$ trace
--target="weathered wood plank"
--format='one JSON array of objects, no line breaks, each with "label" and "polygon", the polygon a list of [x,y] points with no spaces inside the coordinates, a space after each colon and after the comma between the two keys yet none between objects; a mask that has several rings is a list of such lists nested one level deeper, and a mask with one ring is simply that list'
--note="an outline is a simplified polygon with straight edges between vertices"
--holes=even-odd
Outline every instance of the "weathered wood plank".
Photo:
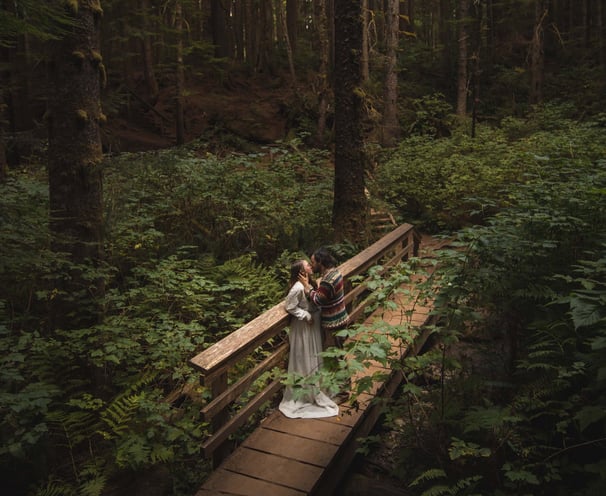
[{"label": "weathered wood plank", "polygon": [[219,495],[256,496],[303,496],[309,493],[302,491],[287,487],[271,482],[266,481],[221,468],[212,473],[206,482],[202,490],[207,492],[197,492],[196,496]]},{"label": "weathered wood plank", "polygon": [[341,444],[351,431],[350,427],[327,421],[329,419],[290,419],[280,414],[271,416],[262,423],[261,427],[265,429],[270,429],[304,438],[316,440],[337,445]]},{"label": "weathered wood plank", "polygon": [[[250,449],[242,446],[230,456],[222,466],[226,470],[268,482],[307,493],[311,490],[323,472],[322,468],[298,461]],[[260,495],[267,493],[256,493]]]},{"label": "weathered wood plank", "polygon": [[324,468],[325,468],[334,456],[338,448],[336,445],[316,440],[298,437],[282,432],[260,428],[251,434],[241,445],[244,447],[295,460]]},{"label": "weathered wood plank", "polygon": [[194,357],[190,361],[191,365],[208,375],[212,372],[217,373],[217,368],[230,366],[225,360],[229,360],[233,363],[246,356],[253,350],[274,336],[288,324],[289,316],[281,302],[225,337]]},{"label": "weathered wood plank", "polygon": [[340,406],[340,415],[335,420],[336,423],[350,427],[355,427],[360,422],[360,418],[365,415],[366,411],[372,404],[375,399],[375,396],[364,393],[358,397],[355,404],[351,404],[347,402],[341,405]]}]

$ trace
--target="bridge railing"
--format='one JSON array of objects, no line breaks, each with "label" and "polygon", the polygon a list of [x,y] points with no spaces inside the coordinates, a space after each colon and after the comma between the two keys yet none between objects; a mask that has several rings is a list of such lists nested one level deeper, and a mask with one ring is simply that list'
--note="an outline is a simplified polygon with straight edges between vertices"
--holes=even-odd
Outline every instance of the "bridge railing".
[{"label": "bridge railing", "polygon": [[[251,386],[264,374],[276,367],[284,367],[288,351],[288,342],[284,338],[276,345],[276,338],[284,335],[290,317],[281,302],[190,359],[190,364],[202,373],[201,383],[211,391],[211,399],[201,410],[202,418],[211,424],[213,433],[202,445],[205,457],[214,456],[216,463],[220,462],[230,449],[226,441],[269,401],[283,387],[278,378],[266,385],[234,413],[230,414],[231,406],[245,394],[250,394]],[[370,267],[380,264],[387,269],[401,261],[417,255],[420,237],[411,224],[403,224],[338,267],[346,282],[345,300],[353,322],[357,321],[362,314],[368,301],[366,280],[357,281],[355,286],[347,282],[354,276],[365,276]],[[242,375],[235,372],[243,368],[242,363],[250,360],[253,355],[261,355],[265,357],[254,360],[254,366]],[[234,375],[239,377],[233,382]]]}]

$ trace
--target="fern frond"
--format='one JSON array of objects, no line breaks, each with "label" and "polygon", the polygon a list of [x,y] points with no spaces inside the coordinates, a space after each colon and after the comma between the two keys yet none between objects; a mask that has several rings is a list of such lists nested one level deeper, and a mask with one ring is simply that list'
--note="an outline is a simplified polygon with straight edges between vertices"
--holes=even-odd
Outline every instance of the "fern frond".
[{"label": "fern frond", "polygon": [[104,437],[108,438],[112,438],[122,433],[127,429],[139,406],[141,400],[145,395],[143,393],[127,396],[122,396],[113,401],[101,415],[101,418],[110,429],[110,433],[103,433]]},{"label": "fern frond", "polygon": [[409,485],[411,487],[416,486],[424,482],[425,482],[442,478],[446,478],[446,473],[444,470],[435,468],[431,469],[425,471],[412,481]]},{"label": "fern frond", "polygon": [[45,486],[37,488],[32,492],[32,496],[75,496],[75,491],[62,481],[52,479],[46,482]]},{"label": "fern frond", "polygon": [[101,414],[101,420],[110,428],[109,432],[105,431],[98,431],[105,439],[112,439],[124,432],[128,428],[130,423],[139,407],[140,403],[146,396],[146,392],[137,392],[155,380],[159,372],[152,370],[146,370],[121,394],[112,401]]},{"label": "fern frond", "polygon": [[49,428],[52,434],[66,441],[62,442],[55,442],[56,445],[65,447],[69,449],[73,448],[82,442],[90,439],[99,427],[98,419],[93,412],[81,411],[72,411],[54,410],[48,413]]},{"label": "fern frond", "polygon": [[433,496],[452,495],[454,494],[451,489],[450,487],[443,485],[437,485],[439,486],[434,486],[427,490],[421,493],[421,496]]}]

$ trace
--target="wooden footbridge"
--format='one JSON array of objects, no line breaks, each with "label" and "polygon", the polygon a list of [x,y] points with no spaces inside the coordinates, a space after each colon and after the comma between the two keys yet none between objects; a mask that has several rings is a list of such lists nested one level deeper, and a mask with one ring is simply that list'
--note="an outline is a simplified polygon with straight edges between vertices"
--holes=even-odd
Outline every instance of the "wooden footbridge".
[{"label": "wooden footbridge", "polygon": [[[379,363],[374,363],[362,373],[371,376],[379,370],[388,379],[373,383],[372,390],[359,396],[354,406],[347,403],[341,404],[339,416],[322,419],[288,419],[277,409],[260,420],[258,427],[240,445],[230,440],[235,432],[257,415],[261,408],[277,398],[283,388],[279,380],[272,381],[242,405],[241,396],[246,396],[268,371],[276,367],[284,367],[289,346],[283,334],[290,318],[280,303],[191,359],[191,365],[201,372],[203,384],[212,391],[212,399],[202,410],[203,418],[213,425],[213,434],[203,445],[204,455],[214,459],[214,469],[195,496],[219,495],[274,496],[332,495],[353,461],[359,438],[368,435],[381,414],[381,402],[373,400],[392,396],[403,379],[401,372],[385,370]],[[411,225],[403,224],[339,267],[347,282],[356,279],[362,281],[348,285],[346,299],[353,321],[363,321],[371,327],[378,320],[398,325],[405,320],[417,331],[413,346],[394,341],[392,350],[401,358],[418,352],[425,342],[429,331],[424,330],[430,319],[428,306],[398,300],[396,310],[364,317],[364,309],[372,297],[364,278],[372,266],[381,266],[385,272],[402,260],[415,256],[426,256],[425,239],[421,239]],[[235,376],[234,370],[241,370],[243,361],[254,363],[246,373]],[[231,408],[238,401],[239,409]]]}]

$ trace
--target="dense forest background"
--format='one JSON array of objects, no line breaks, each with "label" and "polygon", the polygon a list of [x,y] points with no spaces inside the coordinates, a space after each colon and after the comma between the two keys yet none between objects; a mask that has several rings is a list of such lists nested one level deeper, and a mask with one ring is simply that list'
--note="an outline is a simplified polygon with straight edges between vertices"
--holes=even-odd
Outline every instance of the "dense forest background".
[{"label": "dense forest background", "polygon": [[[328,244],[344,262],[396,223],[411,222],[423,231],[452,239],[420,296],[436,300],[432,348],[402,364],[406,384],[386,409],[382,429],[365,442],[355,482],[341,486],[341,494],[359,494],[379,473],[395,494],[602,495],[606,471],[605,351],[606,103],[604,0],[165,0],[0,0],[0,384],[2,493],[18,495],[193,495],[211,467],[198,450],[209,429],[199,414],[209,396],[188,364],[190,357],[282,299],[290,260]],[[423,268],[414,259],[376,284],[386,293]]]}]

